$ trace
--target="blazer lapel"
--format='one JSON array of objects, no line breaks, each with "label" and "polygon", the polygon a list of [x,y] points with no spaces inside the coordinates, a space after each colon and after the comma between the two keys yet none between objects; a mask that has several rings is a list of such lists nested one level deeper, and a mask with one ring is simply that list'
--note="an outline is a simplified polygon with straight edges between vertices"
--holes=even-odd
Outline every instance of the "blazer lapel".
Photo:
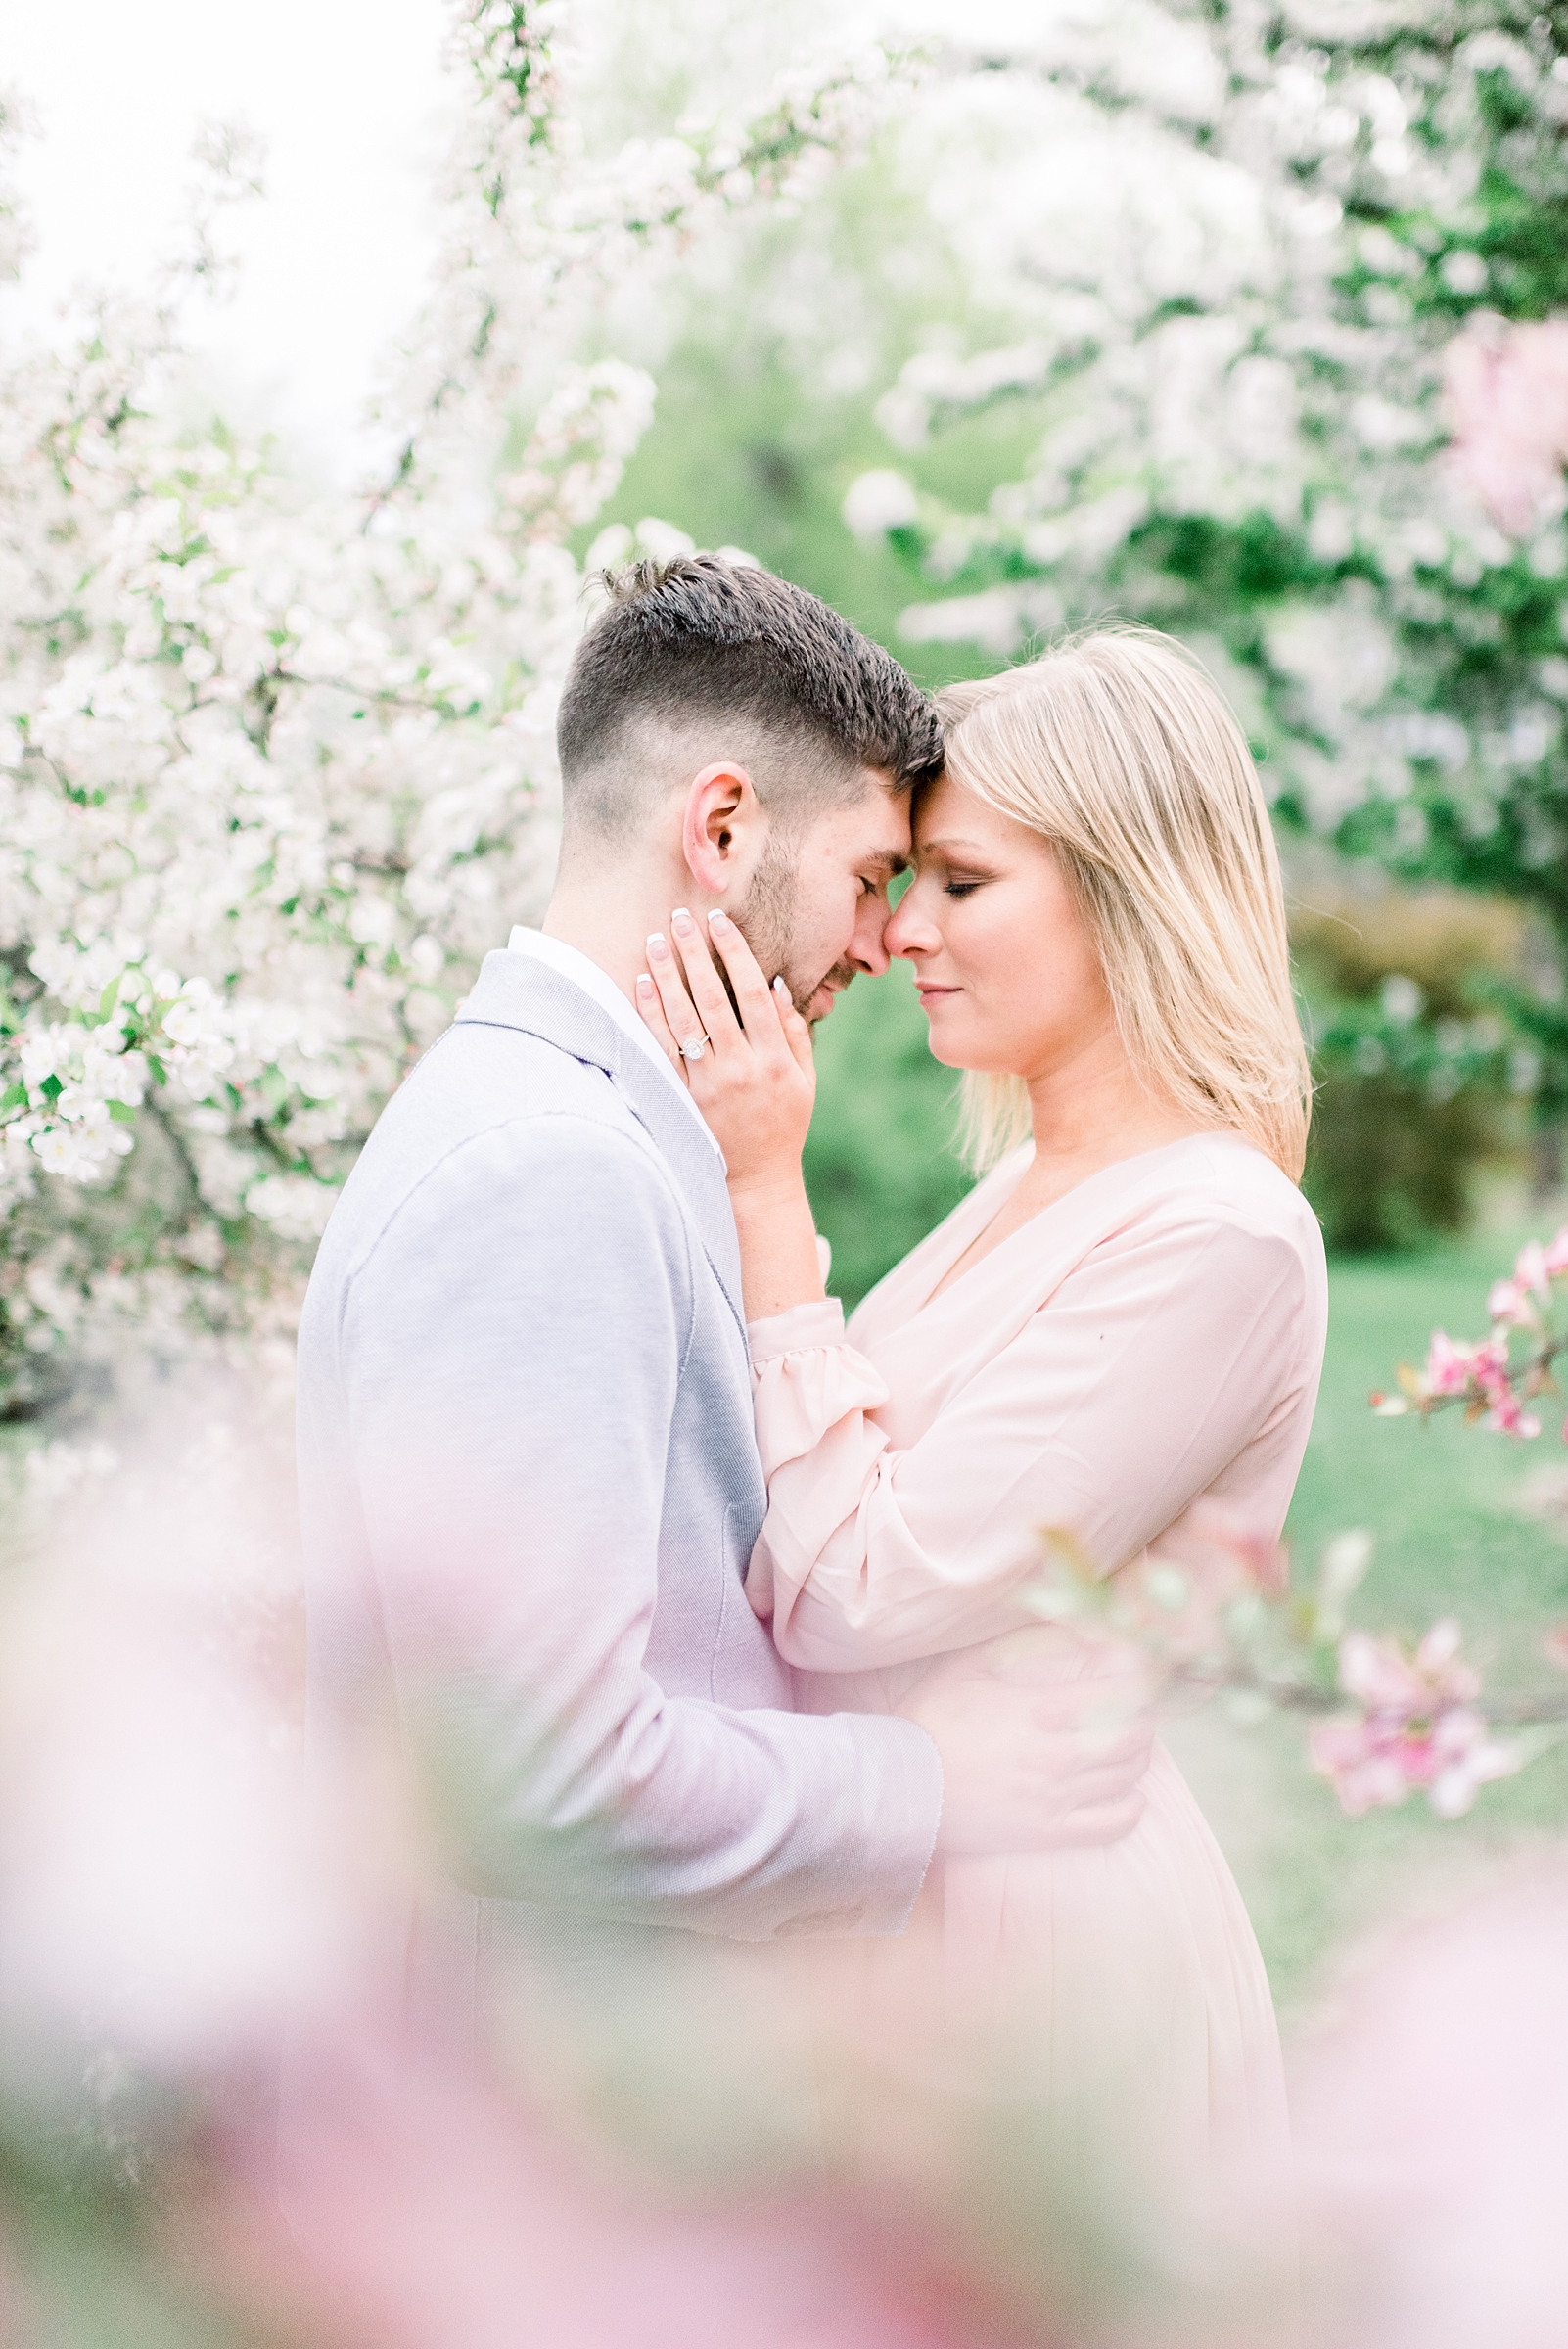
[{"label": "blazer lapel", "polygon": [[675,1094],[671,1082],[587,993],[547,965],[507,948],[486,954],[479,978],[458,1018],[459,1022],[505,1026],[533,1035],[605,1073],[668,1165],[685,1197],[711,1266],[744,1334],[745,1325],[738,1243],[720,1158]]}]

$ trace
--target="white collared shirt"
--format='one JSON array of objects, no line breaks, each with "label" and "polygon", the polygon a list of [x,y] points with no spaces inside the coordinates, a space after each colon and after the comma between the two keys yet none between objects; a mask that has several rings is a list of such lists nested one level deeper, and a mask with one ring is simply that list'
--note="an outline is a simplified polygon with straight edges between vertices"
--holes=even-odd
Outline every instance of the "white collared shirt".
[{"label": "white collared shirt", "polygon": [[683,1082],[630,1002],[606,973],[581,951],[535,929],[518,925],[511,930],[507,948],[543,962],[587,994],[623,1032],[632,1037],[657,1066],[698,1125],[706,1140],[723,1164],[720,1147]]}]

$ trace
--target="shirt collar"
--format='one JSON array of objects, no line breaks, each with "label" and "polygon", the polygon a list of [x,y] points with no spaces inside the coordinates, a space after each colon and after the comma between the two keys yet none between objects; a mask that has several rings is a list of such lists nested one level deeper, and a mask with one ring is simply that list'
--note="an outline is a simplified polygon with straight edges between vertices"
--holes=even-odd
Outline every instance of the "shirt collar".
[{"label": "shirt collar", "polygon": [[541,961],[588,994],[623,1034],[633,1038],[659,1069],[698,1126],[708,1143],[722,1162],[721,1149],[684,1083],[624,994],[596,963],[576,947],[530,927],[514,926],[507,943],[510,950]]}]

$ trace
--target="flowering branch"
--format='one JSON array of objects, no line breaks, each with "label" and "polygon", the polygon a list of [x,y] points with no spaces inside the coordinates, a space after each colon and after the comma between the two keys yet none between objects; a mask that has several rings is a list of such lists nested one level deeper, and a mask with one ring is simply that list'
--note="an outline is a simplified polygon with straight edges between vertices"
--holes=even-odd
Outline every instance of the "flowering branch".
[{"label": "flowering branch", "polygon": [[1512,1275],[1494,1283],[1487,1300],[1492,1329],[1487,1339],[1469,1343],[1453,1341],[1444,1331],[1434,1331],[1424,1367],[1399,1366],[1400,1394],[1373,1393],[1370,1404],[1379,1416],[1430,1415],[1454,1405],[1462,1407],[1466,1422],[1530,1441],[1541,1433],[1541,1419],[1524,1405],[1559,1391],[1551,1369],[1568,1346],[1568,1326],[1558,1317],[1568,1297],[1568,1228],[1565,1224],[1548,1243],[1530,1242],[1519,1252]]},{"label": "flowering branch", "polygon": [[[1364,1532],[1346,1533],[1328,1545],[1312,1588],[1293,1593],[1284,1550],[1216,1504],[1201,1502],[1145,1556],[1112,1577],[1099,1575],[1070,1535],[1046,1533],[1041,1573],[1029,1596],[1038,1615],[1089,1635],[1129,1643],[1140,1652],[1167,1699],[1222,1697],[1243,1720],[1282,1713],[1310,1716],[1309,1748],[1314,1770],[1330,1780],[1348,1817],[1398,1804],[1419,1790],[1439,1817],[1454,1819],[1471,1809],[1481,1785],[1514,1773],[1568,1732],[1568,1690],[1507,1696],[1479,1711],[1480,1677],[1461,1657],[1460,1625],[1446,1617],[1412,1645],[1346,1625],[1346,1608],[1371,1563],[1372,1543]],[[1568,1646],[1554,1636],[1545,1651],[1554,1664],[1568,1663]],[[1524,1734],[1499,1738],[1499,1725]]]}]

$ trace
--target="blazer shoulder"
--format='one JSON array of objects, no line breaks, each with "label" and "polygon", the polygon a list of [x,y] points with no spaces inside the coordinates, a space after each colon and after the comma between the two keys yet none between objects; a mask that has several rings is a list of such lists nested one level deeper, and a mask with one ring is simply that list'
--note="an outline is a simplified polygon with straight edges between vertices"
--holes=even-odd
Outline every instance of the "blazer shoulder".
[{"label": "blazer shoulder", "polygon": [[449,1030],[413,1070],[378,1119],[328,1224],[317,1266],[322,1281],[352,1282],[393,1230],[413,1215],[423,1224],[436,1212],[500,1231],[552,1215],[570,1226],[580,1221],[589,1196],[600,1206],[638,1196],[664,1221],[680,1222],[679,1206],[670,1174],[650,1138],[604,1071],[548,1041],[514,1030],[467,1025]]}]

